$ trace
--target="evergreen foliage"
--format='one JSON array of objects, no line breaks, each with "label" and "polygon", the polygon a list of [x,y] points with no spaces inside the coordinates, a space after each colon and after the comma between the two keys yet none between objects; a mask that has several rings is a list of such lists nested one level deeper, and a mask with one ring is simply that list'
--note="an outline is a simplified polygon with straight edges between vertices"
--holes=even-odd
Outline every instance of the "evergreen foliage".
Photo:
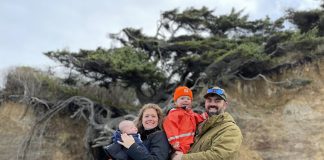
[{"label": "evergreen foliage", "polygon": [[[247,15],[243,15],[243,10],[238,11],[233,8],[228,14],[216,15],[206,7],[199,8],[191,8],[181,11],[174,9],[162,13],[158,28],[154,36],[145,35],[141,29],[125,28],[119,34],[111,34],[110,37],[123,45],[119,48],[109,49],[84,50],[74,53],[64,50],[44,53],[49,57],[60,62],[66,66],[74,69],[85,76],[90,78],[108,89],[112,84],[132,88],[136,91],[137,97],[141,103],[152,102],[161,102],[165,101],[177,85],[186,85],[193,88],[197,80],[201,80],[203,73],[208,73],[205,82],[212,85],[224,83],[242,75],[250,77],[266,72],[279,66],[284,66],[280,56],[299,49],[311,51],[318,54],[319,49],[323,42],[323,8],[307,11],[300,11],[288,10],[286,16],[273,21],[268,17],[262,19],[250,20]],[[287,20],[296,26],[299,30],[286,30],[283,25]],[[303,56],[293,56],[296,57],[303,58]]]},{"label": "evergreen foliage", "polygon": [[[135,110],[140,107],[133,103],[136,99],[136,96],[133,90],[129,89],[122,88],[118,86],[112,86],[108,89],[101,88],[96,85],[82,85],[82,82],[75,85],[69,85],[65,84],[63,80],[53,76],[48,73],[28,67],[18,67],[11,70],[6,77],[5,89],[3,90],[4,96],[10,99],[16,99],[22,102],[27,101],[31,98],[41,99],[45,101],[50,104],[55,103],[63,99],[67,99],[74,96],[78,96],[87,97],[95,102],[104,106],[116,107],[117,105],[119,109]],[[121,98],[120,95],[124,95],[128,97],[125,98]],[[78,81],[84,81],[83,79]]]}]

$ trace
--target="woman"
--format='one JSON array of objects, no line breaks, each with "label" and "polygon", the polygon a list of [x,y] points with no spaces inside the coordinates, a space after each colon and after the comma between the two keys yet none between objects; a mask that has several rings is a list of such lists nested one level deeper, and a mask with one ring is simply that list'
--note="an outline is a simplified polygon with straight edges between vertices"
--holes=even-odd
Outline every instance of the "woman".
[{"label": "woman", "polygon": [[126,134],[122,134],[121,137],[123,142],[118,142],[123,146],[128,149],[126,152],[128,156],[135,160],[167,160],[169,157],[169,152],[170,150],[168,141],[165,134],[161,129],[163,117],[163,114],[161,109],[158,105],[154,104],[145,104],[141,109],[139,113],[138,118],[136,121],[136,125],[141,136],[144,145],[146,149],[136,143],[135,142],[133,137]]}]

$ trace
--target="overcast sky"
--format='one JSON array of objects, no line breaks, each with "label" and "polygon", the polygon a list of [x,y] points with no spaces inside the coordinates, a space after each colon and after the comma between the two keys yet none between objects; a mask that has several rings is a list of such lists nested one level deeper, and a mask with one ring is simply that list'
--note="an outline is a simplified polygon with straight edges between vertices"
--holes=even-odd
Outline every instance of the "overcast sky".
[{"label": "overcast sky", "polygon": [[44,68],[50,65],[58,65],[43,55],[44,52],[62,49],[68,49],[71,51],[77,51],[80,49],[96,49],[97,47],[110,48],[110,41],[107,37],[108,33],[116,33],[125,27],[143,28],[144,33],[151,34],[155,33],[157,21],[162,11],[170,10],[176,8],[182,10],[192,6],[198,7],[205,6],[211,9],[214,9],[216,14],[220,14],[229,13],[232,7],[236,8],[237,10],[244,9],[244,14],[249,14],[251,19],[256,18],[263,18],[268,14],[273,20],[283,15],[285,9],[290,7],[301,10],[318,8],[321,0],[154,0],[55,0],[0,0],[0,72],[10,67],[23,65],[28,66]]}]

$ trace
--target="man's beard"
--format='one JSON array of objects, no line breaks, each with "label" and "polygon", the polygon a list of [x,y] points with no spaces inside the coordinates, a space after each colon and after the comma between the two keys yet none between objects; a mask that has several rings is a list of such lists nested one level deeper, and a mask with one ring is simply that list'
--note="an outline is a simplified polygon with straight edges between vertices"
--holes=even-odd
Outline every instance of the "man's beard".
[{"label": "man's beard", "polygon": [[222,113],[224,113],[224,109],[218,109],[211,111],[210,112],[210,108],[207,112],[209,116],[210,117],[214,115],[218,115]]}]

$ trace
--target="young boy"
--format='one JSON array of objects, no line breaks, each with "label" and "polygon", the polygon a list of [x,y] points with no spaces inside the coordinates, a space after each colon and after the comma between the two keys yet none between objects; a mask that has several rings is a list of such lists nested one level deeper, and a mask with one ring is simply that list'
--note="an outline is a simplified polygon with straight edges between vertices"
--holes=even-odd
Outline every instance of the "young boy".
[{"label": "young boy", "polygon": [[188,152],[190,148],[190,145],[194,142],[194,138],[197,124],[203,121],[208,118],[207,112],[200,115],[192,111],[192,102],[193,96],[192,92],[187,86],[181,86],[176,88],[173,98],[175,104],[175,108],[171,109],[168,114],[163,123],[163,127],[166,134],[169,142],[173,148],[177,152],[181,152],[184,154]]},{"label": "young boy", "polygon": [[114,132],[113,137],[113,143],[109,145],[104,147],[105,152],[113,159],[121,159],[125,160],[129,159],[126,150],[123,146],[118,143],[118,141],[122,141],[121,138],[121,134],[125,133],[134,137],[135,143],[136,143],[145,148],[140,137],[140,134],[138,134],[138,130],[134,123],[132,121],[126,120],[124,120],[120,122],[118,127],[119,129]]}]

